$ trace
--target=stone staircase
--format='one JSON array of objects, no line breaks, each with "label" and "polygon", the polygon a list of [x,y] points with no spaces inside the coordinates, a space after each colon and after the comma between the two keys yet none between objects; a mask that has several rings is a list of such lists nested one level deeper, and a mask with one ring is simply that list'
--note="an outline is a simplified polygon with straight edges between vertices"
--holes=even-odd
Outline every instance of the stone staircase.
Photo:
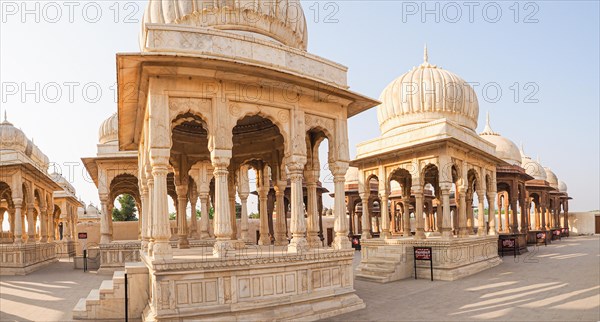
[{"label": "stone staircase", "polygon": [[390,275],[394,274],[396,267],[396,261],[387,257],[372,256],[368,260],[362,261],[355,271],[355,276],[359,279],[383,283],[390,281]]},{"label": "stone staircase", "polygon": [[375,252],[371,252],[367,257],[362,259],[355,271],[355,278],[363,280],[384,283],[409,277],[412,275],[412,271],[408,269],[406,256],[402,248],[394,249],[384,249],[382,248]]},{"label": "stone staircase", "polygon": [[147,303],[148,297],[147,293],[148,277],[148,269],[141,263],[127,263],[125,267],[125,271],[118,271],[114,272],[112,279],[103,281],[98,289],[91,290],[87,297],[79,300],[72,312],[73,319],[78,320],[124,320],[125,312],[125,272],[128,276],[129,292],[129,317],[132,321],[139,320],[142,311]]}]

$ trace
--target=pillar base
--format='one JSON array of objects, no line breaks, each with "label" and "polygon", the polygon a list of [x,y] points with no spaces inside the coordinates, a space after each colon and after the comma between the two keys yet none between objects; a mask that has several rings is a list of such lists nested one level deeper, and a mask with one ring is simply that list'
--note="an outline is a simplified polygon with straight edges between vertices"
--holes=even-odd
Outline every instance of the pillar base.
[{"label": "pillar base", "polygon": [[214,245],[213,248],[213,256],[216,257],[220,258],[229,257],[235,256],[234,246],[231,240],[217,240]]},{"label": "pillar base", "polygon": [[323,247],[323,244],[321,240],[318,236],[316,232],[315,231],[314,235],[312,234],[307,237],[307,242],[309,247],[312,248],[318,248]]},{"label": "pillar base", "polygon": [[386,239],[391,237],[391,234],[389,230],[383,230],[380,236],[382,238]]},{"label": "pillar base", "polygon": [[415,239],[425,239],[426,237],[424,232],[423,229],[417,229],[414,236]]},{"label": "pillar base", "polygon": [[347,236],[336,236],[333,241],[332,245],[334,249],[351,249],[352,247],[352,245]]},{"label": "pillar base", "polygon": [[153,259],[171,259],[173,255],[172,253],[172,249],[168,241],[156,241],[153,245],[152,251],[152,255]]},{"label": "pillar base", "polygon": [[189,242],[186,235],[180,235],[177,243],[177,247],[180,249],[186,249],[190,248]]},{"label": "pillar base", "polygon": [[264,235],[266,236],[261,235],[258,241],[258,245],[263,246],[269,246],[271,245],[271,241],[268,235]]},{"label": "pillar base", "polygon": [[368,239],[372,238],[372,236],[370,232],[370,231],[367,230],[363,230],[361,235],[361,239]]},{"label": "pillar base", "polygon": [[288,246],[288,252],[293,253],[299,253],[308,250],[308,244],[305,238],[299,238],[293,237]]}]

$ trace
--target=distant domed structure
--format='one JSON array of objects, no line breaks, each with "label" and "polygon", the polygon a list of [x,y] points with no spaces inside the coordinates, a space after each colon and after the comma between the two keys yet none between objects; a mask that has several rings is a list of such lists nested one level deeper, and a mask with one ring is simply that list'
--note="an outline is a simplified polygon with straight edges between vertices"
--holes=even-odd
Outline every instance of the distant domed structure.
[{"label": "distant domed structure", "polygon": [[76,191],[72,184],[68,182],[69,181],[60,174],[55,172],[51,174],[50,173],[50,177],[57,183],[67,192],[74,196],[76,193]]},{"label": "distant domed structure", "polygon": [[568,191],[568,187],[565,182],[559,180],[558,184],[558,188],[559,192],[567,193]]},{"label": "distant domed structure", "polygon": [[532,159],[526,155],[523,148],[521,148],[521,152],[522,162],[521,166],[525,170],[527,174],[533,177],[537,180],[546,180],[547,178],[546,172],[542,165],[538,162]]},{"label": "distant domed structure", "polygon": [[499,158],[503,160],[512,165],[516,165],[521,166],[522,160],[520,151],[516,144],[510,140],[493,131],[491,128],[489,115],[488,113],[486,120],[486,125],[483,131],[479,135],[488,142],[493,143],[496,147],[496,153]]},{"label": "distant domed structure", "polygon": [[274,41],[297,49],[306,50],[307,46],[308,36],[305,16],[299,0],[276,0],[272,1],[242,0],[215,1],[211,0],[150,0],[144,15],[143,21],[142,42],[145,42],[147,25],[155,24],[176,26],[183,34],[188,29],[208,28],[230,32],[245,36],[251,36]]},{"label": "distant domed structure", "polygon": [[345,183],[348,184],[354,183],[358,183],[358,168],[356,167],[349,167],[345,175]]},{"label": "distant domed structure", "polygon": [[556,189],[558,189],[559,183],[558,178],[554,172],[549,168],[548,167],[544,167],[544,168],[546,175],[546,180],[550,185],[552,187]]},{"label": "distant domed structure", "polygon": [[104,121],[102,123],[99,129],[99,144],[105,144],[113,142],[118,142],[118,114],[114,112],[114,114]]},{"label": "distant domed structure", "polygon": [[20,129],[16,128],[12,123],[8,122],[5,111],[3,122],[0,123],[0,150],[3,154],[7,154],[11,151],[19,152],[30,158],[34,165],[42,170],[47,171],[49,163],[49,158],[34,144],[32,140],[28,139],[24,132]]},{"label": "distant domed structure", "polygon": [[469,129],[475,131],[479,113],[479,108],[476,94],[471,86],[467,82],[457,75],[428,62],[427,48],[425,48],[424,62],[390,83],[383,91],[380,97],[381,104],[378,108],[378,119],[381,132],[384,136],[391,135],[400,131],[403,127],[425,123],[443,118]]}]

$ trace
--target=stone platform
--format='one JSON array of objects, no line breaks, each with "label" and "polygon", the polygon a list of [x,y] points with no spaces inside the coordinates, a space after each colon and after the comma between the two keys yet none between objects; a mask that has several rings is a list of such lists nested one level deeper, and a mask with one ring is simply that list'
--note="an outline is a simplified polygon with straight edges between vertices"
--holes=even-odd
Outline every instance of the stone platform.
[{"label": "stone platform", "polygon": [[49,243],[37,243],[0,245],[0,275],[25,275],[57,261],[56,252],[56,245],[53,241]]},{"label": "stone platform", "polygon": [[[288,320],[317,320],[364,308],[365,304],[355,293],[352,266],[354,250],[315,249],[301,253],[288,253],[284,247],[267,247],[255,246],[235,251],[232,257],[220,258],[213,257],[211,248],[174,249],[172,260],[154,260],[143,253],[141,258],[146,273],[138,269],[137,279],[146,281],[129,284],[129,298],[141,299],[147,304],[142,312],[130,312],[130,316],[142,316],[143,321],[169,321],[192,320],[196,321],[247,320],[273,321]],[[76,309],[76,318],[89,320],[118,318],[98,315],[100,311],[94,310],[93,306],[110,307],[110,303],[102,301],[103,297],[90,293],[89,301],[82,299]],[[115,292],[104,290],[98,294],[111,294],[110,299],[116,306],[123,301],[114,301]],[[121,307],[101,310],[105,312],[122,312]],[[104,283],[104,287],[121,284],[115,281]],[[129,263],[124,267],[129,271]]]},{"label": "stone platform", "polygon": [[[361,241],[361,261],[356,270],[357,278],[384,283],[409,278],[414,278],[414,262],[413,247],[431,247],[433,260],[433,280],[453,281],[471,275],[495,266],[501,263],[498,253],[498,236],[470,236],[465,238],[442,239],[441,237],[433,237],[417,240],[411,237],[388,239],[369,239]],[[430,263],[426,261],[417,261],[417,274],[419,278],[430,279]]]}]

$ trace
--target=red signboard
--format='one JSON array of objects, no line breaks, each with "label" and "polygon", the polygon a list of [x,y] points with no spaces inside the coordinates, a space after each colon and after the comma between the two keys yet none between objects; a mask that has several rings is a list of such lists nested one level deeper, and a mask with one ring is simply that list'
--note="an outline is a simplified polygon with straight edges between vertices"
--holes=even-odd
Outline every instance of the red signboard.
[{"label": "red signboard", "polygon": [[78,235],[78,239],[87,239],[87,233],[85,232],[79,232]]},{"label": "red signboard", "polygon": [[419,247],[415,247],[414,252],[416,261],[417,260],[431,260],[432,255],[431,252],[431,248]]}]

